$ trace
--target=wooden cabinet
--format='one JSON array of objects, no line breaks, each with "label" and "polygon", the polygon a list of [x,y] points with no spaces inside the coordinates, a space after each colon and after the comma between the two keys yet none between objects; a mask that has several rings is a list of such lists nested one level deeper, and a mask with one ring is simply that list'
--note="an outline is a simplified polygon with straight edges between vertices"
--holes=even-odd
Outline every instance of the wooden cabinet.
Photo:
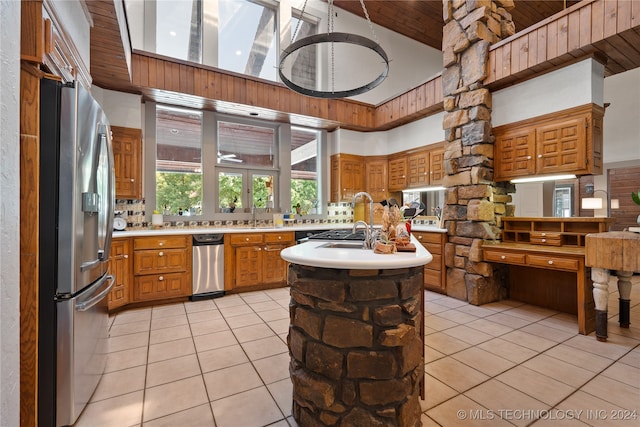
[{"label": "wooden cabinet", "polygon": [[418,152],[410,154],[407,158],[407,187],[411,188],[414,187],[424,187],[429,185],[430,159],[429,151],[426,150],[422,150]]},{"label": "wooden cabinet", "polygon": [[444,148],[431,149],[430,154],[429,170],[430,176],[430,186],[442,185],[443,180],[445,175],[444,166]]},{"label": "wooden cabinet", "polygon": [[331,157],[331,182],[330,186],[331,192],[331,201],[335,202],[344,201],[351,201],[353,197],[356,193],[364,190],[364,158],[360,156],[348,154],[336,154]]},{"label": "wooden cabinet", "polygon": [[433,258],[432,262],[424,266],[424,288],[441,293],[446,293],[446,267],[444,263],[444,249],[447,239],[447,234],[434,232],[414,231],[412,233],[428,251],[432,254]]},{"label": "wooden cabinet", "polygon": [[108,309],[113,310],[129,303],[131,298],[130,295],[131,290],[132,274],[131,249],[131,240],[128,238],[117,238],[112,241],[109,268],[110,273],[114,278],[114,285],[108,296]]},{"label": "wooden cabinet", "polygon": [[133,255],[134,259],[133,266],[134,282],[131,298],[133,302],[158,300],[190,296],[192,287],[191,278],[191,266],[192,250],[189,235],[176,236],[137,237],[133,239]]},{"label": "wooden cabinet", "polygon": [[519,177],[525,177],[533,175],[547,175],[563,173],[569,173],[578,175],[602,173],[602,122],[604,111],[600,106],[590,104],[583,106],[495,128],[494,133],[496,138],[495,149],[495,181],[504,181]]},{"label": "wooden cabinet", "polygon": [[295,237],[293,232],[279,232],[259,233],[245,233],[231,234],[225,241],[225,287],[226,291],[274,287],[286,284],[287,276],[287,263],[281,258],[280,253],[283,249],[295,243]]},{"label": "wooden cabinet", "polygon": [[386,200],[389,194],[388,189],[388,162],[386,158],[367,157],[365,164],[365,191],[371,195],[374,201],[378,201]]},{"label": "wooden cabinet", "polygon": [[142,199],[142,131],[139,129],[111,126],[114,158],[116,189],[116,198],[133,199]]},{"label": "wooden cabinet", "polygon": [[407,188],[407,159],[405,155],[398,157],[390,158],[388,162],[388,188],[390,192],[399,191]]}]

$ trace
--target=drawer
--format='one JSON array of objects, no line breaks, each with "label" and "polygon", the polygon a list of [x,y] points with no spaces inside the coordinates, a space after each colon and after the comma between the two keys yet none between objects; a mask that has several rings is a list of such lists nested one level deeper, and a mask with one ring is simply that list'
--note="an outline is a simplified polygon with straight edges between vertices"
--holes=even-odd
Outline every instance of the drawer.
[{"label": "drawer", "polygon": [[185,248],[190,245],[191,235],[184,235],[182,236],[170,236],[148,237],[140,237],[134,238],[134,250],[173,248]]},{"label": "drawer", "polygon": [[187,251],[184,249],[165,249],[161,250],[146,250],[134,252],[134,275],[173,272],[180,272],[187,271],[187,261],[191,262],[191,260],[187,260]]},{"label": "drawer", "polygon": [[422,245],[432,254],[441,254],[442,252],[442,247],[440,244],[428,243],[423,243]]},{"label": "drawer", "polygon": [[424,273],[424,283],[425,285],[429,285],[435,287],[441,287],[442,283],[442,273],[439,271],[430,270],[425,268]]},{"label": "drawer", "polygon": [[527,257],[527,262],[529,266],[551,269],[563,270],[572,271],[577,271],[579,268],[579,261],[576,259],[565,258],[550,256],[540,255],[536,255],[529,254]]},{"label": "drawer", "polygon": [[490,250],[484,249],[484,261],[495,262],[514,264],[525,265],[525,259],[526,257],[524,253],[516,253],[505,251],[494,250]]},{"label": "drawer", "polygon": [[442,233],[438,233],[418,232],[414,232],[415,237],[422,243],[435,243],[440,244],[442,240]]},{"label": "drawer", "polygon": [[561,246],[561,236],[559,233],[539,232],[530,232],[530,244],[536,244],[552,246]]},{"label": "drawer", "polygon": [[295,238],[294,233],[290,232],[274,232],[272,233],[264,233],[264,240],[266,243],[287,242],[293,242]]},{"label": "drawer", "polygon": [[436,254],[432,253],[433,257],[433,260],[429,263],[425,265],[425,268],[431,270],[437,271],[441,271],[442,270],[441,265],[442,267],[442,255],[440,254]]},{"label": "drawer", "polygon": [[232,245],[241,245],[250,244],[263,243],[263,233],[247,233],[243,234],[230,234],[230,241]]}]

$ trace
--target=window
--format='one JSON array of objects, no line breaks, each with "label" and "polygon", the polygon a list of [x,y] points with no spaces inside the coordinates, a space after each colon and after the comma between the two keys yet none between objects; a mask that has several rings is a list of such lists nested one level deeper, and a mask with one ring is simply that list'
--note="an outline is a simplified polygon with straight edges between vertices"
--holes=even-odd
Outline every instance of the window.
[{"label": "window", "polygon": [[275,190],[279,176],[277,157],[278,145],[276,141],[276,128],[221,120],[218,124],[217,180],[218,186],[218,199],[217,210],[224,213],[229,212],[238,212],[239,209],[255,208],[275,208],[277,195]]},{"label": "window", "polygon": [[[311,89],[316,88],[317,78],[316,68],[317,45],[315,44],[299,50],[296,54],[291,66],[291,78],[294,83],[302,87]],[[317,33],[317,23],[294,16],[291,18],[291,31],[292,43],[301,39]]]},{"label": "window", "polygon": [[218,48],[218,67],[228,70],[274,81],[276,80],[277,62],[277,45],[278,35],[276,21],[276,10],[257,3],[245,0],[219,0],[218,17],[219,21]]},{"label": "window", "polygon": [[299,205],[301,212],[312,214],[313,213],[318,213],[318,203],[319,199],[318,188],[318,161],[319,131],[301,128],[292,128],[291,135],[291,198],[292,208]]},{"label": "window", "polygon": [[162,106],[157,106],[156,114],[156,209],[162,212],[167,210],[173,215],[200,215],[202,211],[203,182],[202,177],[202,113],[195,111]]},{"label": "window", "polygon": [[184,0],[180,1],[156,1],[156,30],[155,38],[156,53],[192,62],[201,63],[202,53],[202,0]]}]

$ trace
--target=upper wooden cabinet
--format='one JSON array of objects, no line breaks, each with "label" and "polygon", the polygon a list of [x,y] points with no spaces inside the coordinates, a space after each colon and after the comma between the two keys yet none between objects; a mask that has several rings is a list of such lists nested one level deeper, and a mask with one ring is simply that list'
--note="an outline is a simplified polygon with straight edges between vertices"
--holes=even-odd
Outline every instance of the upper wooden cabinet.
[{"label": "upper wooden cabinet", "polygon": [[436,149],[432,149],[430,153],[430,185],[441,185],[443,181],[445,175],[444,168],[444,148],[442,147]]},{"label": "upper wooden cabinet", "polygon": [[495,149],[495,181],[504,181],[519,177],[565,173],[580,175],[602,173],[602,145],[603,141],[602,124],[604,109],[596,105],[590,104],[495,128],[494,133],[496,138]]},{"label": "upper wooden cabinet", "polygon": [[116,192],[116,198],[133,199],[142,199],[142,131],[139,129],[111,126],[115,168]]},{"label": "upper wooden cabinet", "polygon": [[331,156],[331,182],[330,186],[331,192],[331,201],[335,202],[344,201],[351,201],[356,193],[364,190],[364,168],[365,162],[362,156],[347,154],[336,154]]},{"label": "upper wooden cabinet", "polygon": [[389,194],[388,187],[388,162],[386,157],[382,158],[368,157],[365,163],[365,189],[372,197],[374,201],[379,201],[386,200]]},{"label": "upper wooden cabinet", "polygon": [[444,165],[443,161],[444,155],[444,149],[440,143],[436,146],[428,146],[417,151],[410,152],[407,156],[407,183],[406,188],[416,188],[428,186],[440,185],[444,177]]},{"label": "upper wooden cabinet", "polygon": [[388,166],[388,187],[390,192],[400,191],[407,188],[407,158],[404,154],[400,156],[389,159]]}]

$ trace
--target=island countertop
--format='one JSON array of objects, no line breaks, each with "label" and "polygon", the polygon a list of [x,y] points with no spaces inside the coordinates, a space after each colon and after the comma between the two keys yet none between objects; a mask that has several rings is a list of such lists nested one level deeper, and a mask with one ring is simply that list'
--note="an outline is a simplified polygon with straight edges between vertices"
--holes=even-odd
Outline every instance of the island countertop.
[{"label": "island countertop", "polygon": [[410,240],[416,247],[416,252],[397,252],[393,254],[376,254],[371,250],[348,248],[335,248],[321,247],[329,243],[336,243],[324,241],[310,241],[283,249],[280,257],[291,263],[314,267],[342,269],[393,269],[415,267],[427,264],[432,261],[433,257],[413,235]]}]

